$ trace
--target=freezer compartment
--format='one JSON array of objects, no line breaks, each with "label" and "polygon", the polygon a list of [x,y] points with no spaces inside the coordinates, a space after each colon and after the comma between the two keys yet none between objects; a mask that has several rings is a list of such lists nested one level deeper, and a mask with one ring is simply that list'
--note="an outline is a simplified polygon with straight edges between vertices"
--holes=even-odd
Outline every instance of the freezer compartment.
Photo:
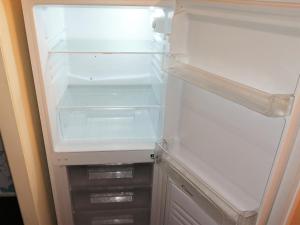
[{"label": "freezer compartment", "polygon": [[153,143],[157,140],[155,129],[155,123],[159,122],[155,118],[159,117],[159,110],[157,109],[112,108],[102,109],[60,110],[58,113],[58,121],[60,128],[62,139],[68,142],[77,141],[100,141],[107,142],[111,141],[124,143],[133,141]]},{"label": "freezer compartment", "polygon": [[134,165],[110,166],[72,166],[68,168],[69,174],[70,185],[72,190],[91,190],[122,186],[131,187],[151,187],[152,183],[153,165],[151,164],[132,164]]},{"label": "freezer compartment", "polygon": [[122,209],[145,208],[150,208],[151,202],[151,188],[136,189],[126,188],[120,188],[113,190],[109,189],[105,191],[72,191],[73,208],[76,210],[110,210]]},{"label": "freezer compartment", "polygon": [[150,210],[148,209],[134,209],[130,210],[126,209],[124,210],[102,211],[83,211],[75,212],[74,216],[75,224],[76,225],[149,225],[150,221]]}]

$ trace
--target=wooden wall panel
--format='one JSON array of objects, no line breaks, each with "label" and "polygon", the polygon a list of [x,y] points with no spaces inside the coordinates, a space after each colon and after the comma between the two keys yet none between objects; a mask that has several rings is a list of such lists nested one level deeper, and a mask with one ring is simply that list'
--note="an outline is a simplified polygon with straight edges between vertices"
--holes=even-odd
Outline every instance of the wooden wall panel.
[{"label": "wooden wall panel", "polygon": [[1,66],[0,111],[0,122],[1,132],[14,182],[21,210],[25,225],[52,225],[56,223],[54,214],[52,196],[44,153],[44,147],[37,106],[30,62],[21,5],[21,0],[0,0],[0,32]]}]

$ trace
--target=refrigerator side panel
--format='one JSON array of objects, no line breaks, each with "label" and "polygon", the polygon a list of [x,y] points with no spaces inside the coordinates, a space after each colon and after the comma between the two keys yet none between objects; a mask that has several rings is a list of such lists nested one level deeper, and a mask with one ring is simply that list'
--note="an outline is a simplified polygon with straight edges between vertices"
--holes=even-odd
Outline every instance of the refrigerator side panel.
[{"label": "refrigerator side panel", "polygon": [[[34,80],[39,109],[46,151],[51,182],[54,201],[58,224],[63,225],[73,225],[72,220],[71,205],[64,206],[63,201],[61,201],[61,191],[62,185],[65,189],[65,185],[60,182],[66,178],[66,173],[57,172],[57,167],[56,170],[51,162],[53,155],[53,144],[51,140],[51,135],[48,111],[47,111],[45,90],[44,83],[42,78],[42,74],[43,68],[40,60],[39,60],[41,56],[39,52],[38,46],[38,42],[36,34],[36,30],[34,22],[34,16],[33,11],[34,1],[23,0],[22,4],[28,42],[30,53],[31,62],[33,71]],[[67,213],[60,213],[65,212]]]}]

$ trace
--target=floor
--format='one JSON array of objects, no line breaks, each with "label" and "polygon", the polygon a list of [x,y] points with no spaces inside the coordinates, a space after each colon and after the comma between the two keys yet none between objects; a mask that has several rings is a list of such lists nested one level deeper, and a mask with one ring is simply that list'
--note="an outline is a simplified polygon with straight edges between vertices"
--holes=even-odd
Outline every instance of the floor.
[{"label": "floor", "polygon": [[1,225],[23,225],[22,217],[21,216],[18,203],[16,197],[1,197],[0,200],[0,211]]},{"label": "floor", "polygon": [[292,213],[292,217],[289,225],[300,225],[300,193],[296,194],[298,195],[297,198],[297,202],[295,211]]}]

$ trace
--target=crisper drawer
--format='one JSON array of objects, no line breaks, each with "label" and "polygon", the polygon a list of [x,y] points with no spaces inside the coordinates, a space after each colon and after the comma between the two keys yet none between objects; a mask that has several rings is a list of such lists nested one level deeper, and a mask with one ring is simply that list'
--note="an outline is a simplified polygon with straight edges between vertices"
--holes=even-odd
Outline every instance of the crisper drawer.
[{"label": "crisper drawer", "polygon": [[120,210],[108,211],[102,212],[104,211],[100,211],[79,212],[74,214],[74,219],[75,225],[149,225],[150,219],[150,210],[146,209],[136,209],[132,210]]},{"label": "crisper drawer", "polygon": [[79,142],[101,142],[105,143],[114,141],[119,143],[136,141],[146,143],[151,143],[157,139],[156,134],[154,119],[158,117],[159,113],[158,108],[137,109],[135,108],[124,108],[124,106],[117,106],[121,108],[95,108],[83,107],[82,109],[72,108],[64,108],[58,109],[58,127],[60,127],[60,134],[63,141],[76,143]]},{"label": "crisper drawer", "polygon": [[70,183],[72,190],[88,190],[100,188],[121,186],[140,187],[150,187],[152,184],[152,164],[132,164],[134,165],[116,166],[75,166],[69,167],[69,177]]},{"label": "crisper drawer", "polygon": [[75,211],[82,210],[104,210],[121,209],[144,208],[149,208],[151,204],[151,188],[146,188],[142,189],[123,189],[100,191],[80,191],[72,192],[73,207]]}]

